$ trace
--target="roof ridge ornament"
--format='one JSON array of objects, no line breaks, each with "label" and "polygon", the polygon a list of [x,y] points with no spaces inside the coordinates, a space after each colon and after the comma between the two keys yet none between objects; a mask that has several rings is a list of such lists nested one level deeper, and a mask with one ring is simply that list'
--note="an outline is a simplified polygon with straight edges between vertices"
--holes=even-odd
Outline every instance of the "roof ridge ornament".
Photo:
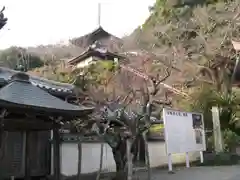
[{"label": "roof ridge ornament", "polygon": [[94,49],[99,48],[103,48],[102,45],[103,44],[99,41],[98,40],[94,41],[94,42],[91,46],[90,44],[90,48]]},{"label": "roof ridge ornament", "polygon": [[100,29],[101,25],[101,3],[99,1],[98,6],[98,26]]}]

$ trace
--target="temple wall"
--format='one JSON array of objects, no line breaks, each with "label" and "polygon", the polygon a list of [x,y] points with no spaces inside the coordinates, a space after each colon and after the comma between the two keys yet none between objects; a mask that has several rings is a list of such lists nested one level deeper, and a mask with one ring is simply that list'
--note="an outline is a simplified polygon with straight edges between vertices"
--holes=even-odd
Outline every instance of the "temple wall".
[{"label": "temple wall", "polygon": [[[66,176],[72,176],[77,174],[78,158],[78,146],[76,142],[63,142],[61,149],[61,173]],[[101,143],[82,143],[82,173],[90,173],[95,172],[99,170],[100,156],[100,151]],[[154,167],[163,166],[167,165],[168,160],[165,151],[165,142],[149,142],[150,167]],[[107,172],[111,172],[115,171],[115,163],[112,155],[111,148],[106,144],[104,144],[103,157],[103,170]],[[176,154],[172,156],[173,164],[184,163],[185,161],[185,154]],[[199,152],[189,153],[190,161],[196,161],[199,156]]]}]

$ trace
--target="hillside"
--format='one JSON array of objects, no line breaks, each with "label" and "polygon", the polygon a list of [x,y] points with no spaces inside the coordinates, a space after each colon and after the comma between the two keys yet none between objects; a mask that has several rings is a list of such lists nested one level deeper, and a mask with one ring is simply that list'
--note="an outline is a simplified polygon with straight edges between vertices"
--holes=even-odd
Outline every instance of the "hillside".
[{"label": "hillside", "polygon": [[[240,38],[239,0],[221,0],[207,1],[201,0],[197,1],[189,0],[156,0],[154,6],[150,8],[151,14],[142,27],[139,27],[129,36],[122,38],[123,46],[126,51],[142,51],[155,54],[161,62],[170,60],[174,66],[181,70],[181,72],[173,71],[172,77],[168,79],[169,83],[175,83],[176,79],[181,79],[181,84],[183,80],[189,80],[196,76],[203,66],[210,63],[215,64],[215,60],[219,60],[224,59],[233,60],[235,54],[231,42],[232,38],[236,40]],[[57,61],[64,58],[74,57],[80,54],[86,47],[76,46],[72,44],[66,45],[57,44],[55,45],[32,47],[26,48],[27,52],[32,53],[38,56],[44,61]],[[141,63],[134,63],[134,68],[141,68]],[[75,39],[80,39],[76,36],[71,42]],[[50,64],[54,65],[55,63]]]},{"label": "hillside", "polygon": [[[182,75],[186,77],[193,77],[198,70],[209,63],[213,64],[223,59],[233,60],[235,55],[231,42],[231,40],[240,40],[240,0],[218,1],[207,1],[207,4],[203,1],[182,1],[178,4],[181,1],[171,0],[156,0],[155,4],[151,9],[151,15],[142,27],[135,30],[131,36],[125,38],[125,42],[129,41],[131,43],[128,44],[130,48],[137,48],[133,45],[137,45],[139,49],[143,49],[169,59],[172,59],[175,66],[182,70]],[[199,4],[194,4],[198,2]]]},{"label": "hillside", "polygon": [[[166,66],[172,65],[171,74],[164,83],[174,86],[187,94],[184,98],[168,91],[166,88],[158,87],[154,99],[160,102],[160,106],[169,102],[174,108],[187,110],[189,111],[204,112],[205,119],[209,120],[212,116],[210,111],[212,104],[217,102],[219,106],[232,106],[237,100],[231,97],[231,92],[236,93],[236,90],[231,91],[231,76],[236,57],[236,53],[232,45],[232,40],[240,41],[240,0],[215,0],[196,4],[195,1],[188,0],[188,4],[177,0],[157,0],[151,10],[151,15],[141,27],[139,27],[129,36],[122,38],[124,50],[134,52],[129,57],[128,65],[140,71],[145,72],[152,77],[164,77]],[[124,96],[130,91],[134,91],[134,99],[130,107],[136,110],[140,109],[140,103],[146,94],[137,93],[141,90],[148,92],[153,87],[151,83],[146,83],[143,79],[123,70],[118,71],[117,76],[112,76],[116,71],[105,72],[103,67],[94,68],[87,72],[87,76],[77,78],[80,72],[72,73],[72,69],[62,68],[61,64],[59,60],[63,58],[67,58],[79,55],[83,50],[86,45],[85,40],[80,37],[75,37],[76,45],[62,46],[64,45],[54,45],[34,47],[30,47],[25,50],[30,53],[40,56],[45,65],[30,71],[32,74],[63,82],[74,82],[85,89],[90,97],[100,102],[103,100]],[[156,113],[159,118],[159,107],[155,106]],[[229,113],[226,113],[228,117],[222,119],[231,119]],[[15,57],[20,56],[17,52]],[[114,69],[112,66],[108,69]],[[83,43],[83,47],[79,46]]]},{"label": "hillside", "polygon": [[53,56],[57,59],[69,58],[74,57],[80,54],[84,49],[80,47],[71,44],[67,45],[57,44],[55,45],[51,45],[32,47],[28,47],[27,50],[28,52],[33,53],[41,57],[42,58],[49,59]]}]

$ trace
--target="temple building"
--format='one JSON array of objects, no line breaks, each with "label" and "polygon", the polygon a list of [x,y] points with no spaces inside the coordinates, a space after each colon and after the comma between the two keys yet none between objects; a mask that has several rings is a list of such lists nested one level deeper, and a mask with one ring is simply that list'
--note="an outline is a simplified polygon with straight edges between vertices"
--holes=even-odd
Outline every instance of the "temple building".
[{"label": "temple building", "polygon": [[114,52],[118,52],[122,49],[123,45],[122,40],[106,31],[99,25],[99,27],[90,33],[80,37],[72,40],[71,41],[72,44],[86,49],[87,48],[96,42],[96,41],[102,45],[100,46],[107,48],[109,51]]},{"label": "temple building", "polygon": [[96,42],[95,43],[87,48],[87,50],[82,53],[78,56],[68,61],[68,64],[77,68],[83,68],[91,64],[100,60],[103,61],[112,61],[117,62],[122,59],[125,58],[117,53],[114,53],[105,48]]},{"label": "temple building", "polygon": [[[69,96],[74,97],[74,86],[68,84],[64,84],[36,77],[31,76],[25,73],[0,67],[0,159],[0,179],[21,178],[28,180],[34,177],[46,177],[51,175],[51,164],[53,164],[53,175],[55,180],[60,180],[60,145],[61,141],[60,136],[60,129],[65,123],[78,118],[86,116],[93,111],[93,108],[85,107],[80,105],[76,105],[66,102]],[[53,132],[52,145],[50,141],[51,130]],[[53,155],[51,152],[51,147],[53,147]]]},{"label": "temple building", "polygon": [[90,33],[79,38],[73,39],[71,42],[75,45],[85,48],[86,50],[80,54],[80,55],[69,60],[68,63],[71,66],[78,68],[83,68],[97,61],[102,60],[113,61],[117,62],[125,57],[119,55],[119,52],[122,52],[123,48],[122,40],[119,38],[105,31],[100,25],[97,29]]}]

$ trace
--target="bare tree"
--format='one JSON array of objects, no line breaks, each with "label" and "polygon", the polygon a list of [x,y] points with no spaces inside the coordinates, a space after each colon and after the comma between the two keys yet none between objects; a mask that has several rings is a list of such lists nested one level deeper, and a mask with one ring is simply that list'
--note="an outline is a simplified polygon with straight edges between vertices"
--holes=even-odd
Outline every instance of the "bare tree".
[{"label": "bare tree", "polygon": [[[160,100],[156,99],[157,94],[161,91],[161,83],[167,80],[170,76],[171,72],[171,68],[165,68],[165,75],[161,76],[158,74],[154,76],[145,75],[150,77],[146,79],[139,77],[143,82],[139,88],[127,86],[125,83],[131,83],[131,77],[124,81],[120,78],[124,88],[125,88],[125,95],[118,95],[111,91],[110,96],[103,90],[115,79],[122,73],[114,73],[114,77],[113,77],[109,78],[106,84],[99,88],[100,85],[94,87],[91,82],[91,87],[86,93],[82,90],[78,90],[78,95],[79,103],[87,106],[90,105],[95,105],[95,111],[88,120],[77,120],[76,125],[79,131],[83,133],[92,133],[92,129],[89,127],[94,127],[94,132],[106,142],[112,149],[114,159],[116,163],[116,171],[117,169],[116,179],[122,180],[127,178],[128,163],[133,163],[140,147],[138,145],[140,141],[144,142],[145,146],[147,146],[144,136],[150,127],[151,125],[152,116],[160,118],[160,113],[163,107],[171,105],[171,101],[166,98],[165,100]],[[139,98],[140,108],[137,109],[131,108],[131,103],[136,104],[136,99]],[[132,157],[127,157],[127,141],[130,146]],[[146,160],[148,168],[150,170],[148,155],[145,160]],[[115,82],[114,85],[115,87],[120,85]],[[134,77],[138,75],[132,74],[130,76]],[[84,98],[80,96],[84,94]]]},{"label": "bare tree", "polygon": [[[225,66],[233,63],[235,53],[231,43],[231,39],[235,40],[239,39],[239,22],[240,18],[239,9],[239,1],[234,0],[226,2],[220,1],[201,7],[196,7],[192,8],[187,5],[178,9],[182,11],[181,12],[174,8],[172,10],[169,17],[164,17],[159,8],[166,8],[164,7],[159,7],[153,10],[157,17],[153,16],[150,17],[151,21],[145,23],[145,28],[141,32],[141,36],[138,36],[140,47],[147,47],[149,51],[159,55],[165,56],[168,58],[172,56],[175,66],[181,69],[182,73],[172,73],[172,78],[178,81],[179,84],[187,80],[186,85],[193,85],[191,79],[196,76],[194,83],[206,80],[207,83],[211,81],[215,77],[209,77],[206,72],[204,78],[201,72],[205,72],[206,68],[213,75],[219,67],[222,69],[216,74],[223,75],[224,66],[221,62],[221,68],[219,61],[225,61]],[[226,71],[228,68],[225,68],[225,73]]]},{"label": "bare tree", "polygon": [[0,12],[0,29],[2,29],[6,24],[8,19],[5,17],[3,11],[4,13],[5,7],[5,5]]}]

